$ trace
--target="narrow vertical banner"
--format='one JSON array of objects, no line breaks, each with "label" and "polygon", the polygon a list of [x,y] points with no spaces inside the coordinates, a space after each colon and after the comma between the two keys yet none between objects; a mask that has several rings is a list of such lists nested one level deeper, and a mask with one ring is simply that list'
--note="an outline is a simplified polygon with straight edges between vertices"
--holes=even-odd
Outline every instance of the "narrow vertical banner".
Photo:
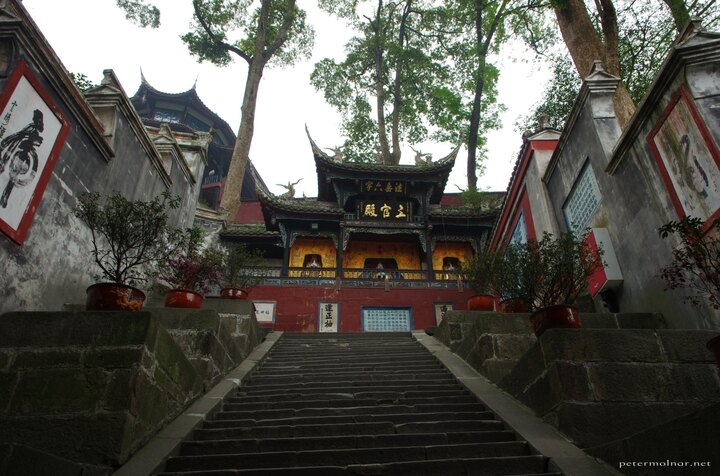
[{"label": "narrow vertical banner", "polygon": [[335,302],[320,302],[318,309],[318,332],[325,333],[337,333],[339,329],[339,303]]}]

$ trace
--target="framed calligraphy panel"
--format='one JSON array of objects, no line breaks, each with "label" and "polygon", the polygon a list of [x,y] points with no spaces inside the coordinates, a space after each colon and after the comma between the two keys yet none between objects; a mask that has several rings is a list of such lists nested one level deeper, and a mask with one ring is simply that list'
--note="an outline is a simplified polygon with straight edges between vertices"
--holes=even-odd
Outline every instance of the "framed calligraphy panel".
[{"label": "framed calligraphy panel", "polygon": [[16,243],[22,246],[71,126],[47,92],[24,61],[20,60],[8,81],[0,99],[0,230]]}]

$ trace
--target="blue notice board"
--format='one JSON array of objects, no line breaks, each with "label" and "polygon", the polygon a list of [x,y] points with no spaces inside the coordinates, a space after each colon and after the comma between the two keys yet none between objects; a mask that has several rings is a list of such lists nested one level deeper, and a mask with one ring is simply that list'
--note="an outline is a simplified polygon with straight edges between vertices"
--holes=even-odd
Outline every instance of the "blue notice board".
[{"label": "blue notice board", "polygon": [[362,328],[363,332],[410,332],[413,327],[412,307],[364,307],[362,309]]}]

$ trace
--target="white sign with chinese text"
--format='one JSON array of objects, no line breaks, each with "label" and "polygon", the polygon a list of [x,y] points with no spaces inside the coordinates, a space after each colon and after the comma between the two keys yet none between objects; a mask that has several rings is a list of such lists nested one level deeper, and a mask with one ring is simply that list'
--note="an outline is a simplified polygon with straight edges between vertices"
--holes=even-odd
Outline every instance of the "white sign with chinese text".
[{"label": "white sign with chinese text", "polygon": [[333,302],[319,302],[318,332],[333,333],[337,333],[339,325],[339,303]]},{"label": "white sign with chinese text", "polygon": [[276,301],[253,301],[255,308],[255,312],[256,318],[258,322],[274,322],[275,318],[275,313]]}]

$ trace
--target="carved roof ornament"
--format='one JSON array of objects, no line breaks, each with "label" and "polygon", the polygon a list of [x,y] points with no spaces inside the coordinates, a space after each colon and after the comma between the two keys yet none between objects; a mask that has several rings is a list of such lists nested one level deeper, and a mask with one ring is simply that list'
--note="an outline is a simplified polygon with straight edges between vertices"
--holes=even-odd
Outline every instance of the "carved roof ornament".
[{"label": "carved roof ornament", "polygon": [[417,150],[412,147],[410,147],[415,153],[414,161],[416,166],[424,166],[432,164],[432,154],[428,153],[424,153],[420,150]]},{"label": "carved roof ornament", "polygon": [[298,184],[302,179],[302,178],[294,182],[290,182],[289,180],[287,185],[279,184],[275,184],[286,189],[288,191],[280,196],[282,198],[294,198],[295,194],[295,190],[294,186]]}]

